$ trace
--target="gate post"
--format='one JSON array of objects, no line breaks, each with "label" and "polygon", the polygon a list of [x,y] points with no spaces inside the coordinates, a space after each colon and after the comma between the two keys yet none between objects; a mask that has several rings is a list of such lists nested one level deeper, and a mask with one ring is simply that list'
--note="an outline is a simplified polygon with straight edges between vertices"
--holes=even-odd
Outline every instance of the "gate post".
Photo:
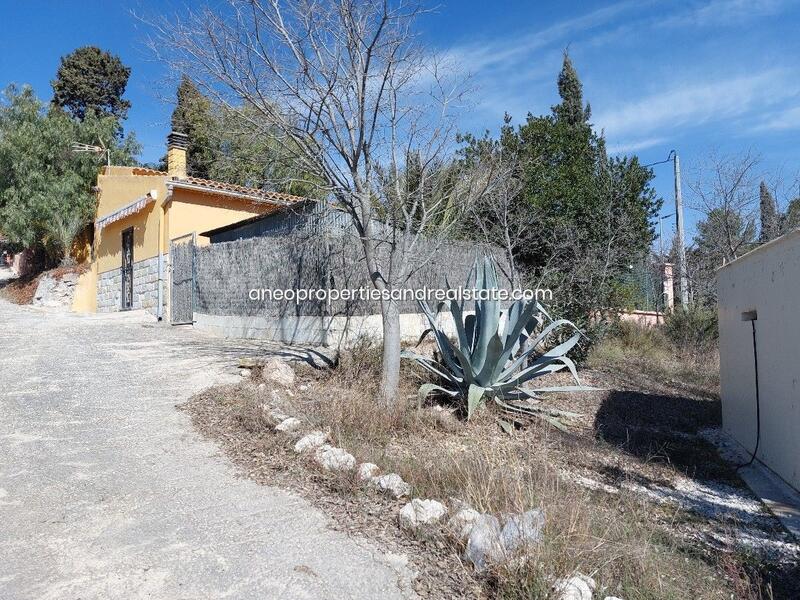
[{"label": "gate post", "polygon": [[671,312],[674,307],[674,288],[673,263],[663,263],[662,268],[662,275],[663,295],[665,307],[665,312]]},{"label": "gate post", "polygon": [[194,320],[195,298],[195,273],[196,232],[170,240],[170,320],[172,325],[187,324],[193,324]]}]

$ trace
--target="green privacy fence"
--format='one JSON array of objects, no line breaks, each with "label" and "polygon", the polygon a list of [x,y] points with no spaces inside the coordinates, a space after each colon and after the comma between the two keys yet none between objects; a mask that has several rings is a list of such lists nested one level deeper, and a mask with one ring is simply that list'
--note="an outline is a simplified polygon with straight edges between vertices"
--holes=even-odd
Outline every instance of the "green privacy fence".
[{"label": "green privacy fence", "polygon": [[653,261],[644,260],[630,266],[627,272],[618,277],[616,284],[617,294],[623,307],[630,310],[653,311],[664,312],[665,304],[663,292],[663,283],[661,269],[659,265]]}]

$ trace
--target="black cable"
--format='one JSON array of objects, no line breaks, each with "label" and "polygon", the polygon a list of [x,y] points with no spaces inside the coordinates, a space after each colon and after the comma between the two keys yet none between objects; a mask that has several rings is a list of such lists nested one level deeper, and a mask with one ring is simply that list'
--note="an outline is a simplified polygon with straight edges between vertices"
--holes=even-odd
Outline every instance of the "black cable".
[{"label": "black cable", "polygon": [[643,165],[640,165],[644,168],[648,168],[652,166],[663,164],[670,162],[673,160],[673,155],[675,152],[675,150],[671,150],[669,154],[667,159]]},{"label": "black cable", "polygon": [[751,322],[752,327],[753,347],[755,379],[756,408],[757,434],[755,447],[753,452],[749,461],[736,467],[737,471],[742,468],[752,465],[756,457],[760,441],[760,401],[759,392],[758,369],[757,347],[756,340],[756,334],[755,321],[754,318]]}]

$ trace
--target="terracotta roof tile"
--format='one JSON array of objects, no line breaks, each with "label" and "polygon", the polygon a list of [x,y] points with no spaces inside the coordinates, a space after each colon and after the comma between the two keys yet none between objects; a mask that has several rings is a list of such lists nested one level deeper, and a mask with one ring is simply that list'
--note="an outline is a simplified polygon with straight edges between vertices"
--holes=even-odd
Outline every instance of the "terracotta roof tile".
[{"label": "terracotta roof tile", "polygon": [[[206,189],[212,192],[216,191],[247,195],[267,202],[273,202],[281,204],[290,204],[306,200],[306,198],[289,194],[241,186],[218,181],[205,179],[194,177],[184,177],[180,178],[173,178],[167,181],[167,183],[181,183]],[[141,167],[136,167],[132,169],[133,175],[152,176],[169,176],[167,172]]]},{"label": "terracotta roof tile", "polygon": [[152,169],[143,167],[135,167],[132,171],[132,175],[157,176],[165,176],[169,174],[166,172]]},{"label": "terracotta roof tile", "polygon": [[250,196],[269,202],[286,203],[290,204],[307,200],[306,198],[284,193],[241,186],[213,180],[209,180],[195,177],[187,177],[171,180],[175,183],[184,183],[214,191],[234,193]]}]

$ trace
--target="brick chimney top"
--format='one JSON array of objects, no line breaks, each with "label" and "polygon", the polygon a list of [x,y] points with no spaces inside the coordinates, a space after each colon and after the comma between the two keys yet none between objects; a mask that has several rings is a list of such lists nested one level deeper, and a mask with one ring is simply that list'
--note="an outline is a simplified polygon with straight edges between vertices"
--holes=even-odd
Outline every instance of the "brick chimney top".
[{"label": "brick chimney top", "polygon": [[172,131],[168,136],[167,141],[167,171],[170,176],[184,179],[187,175],[187,163],[186,152],[188,145],[188,136],[181,132]]}]

